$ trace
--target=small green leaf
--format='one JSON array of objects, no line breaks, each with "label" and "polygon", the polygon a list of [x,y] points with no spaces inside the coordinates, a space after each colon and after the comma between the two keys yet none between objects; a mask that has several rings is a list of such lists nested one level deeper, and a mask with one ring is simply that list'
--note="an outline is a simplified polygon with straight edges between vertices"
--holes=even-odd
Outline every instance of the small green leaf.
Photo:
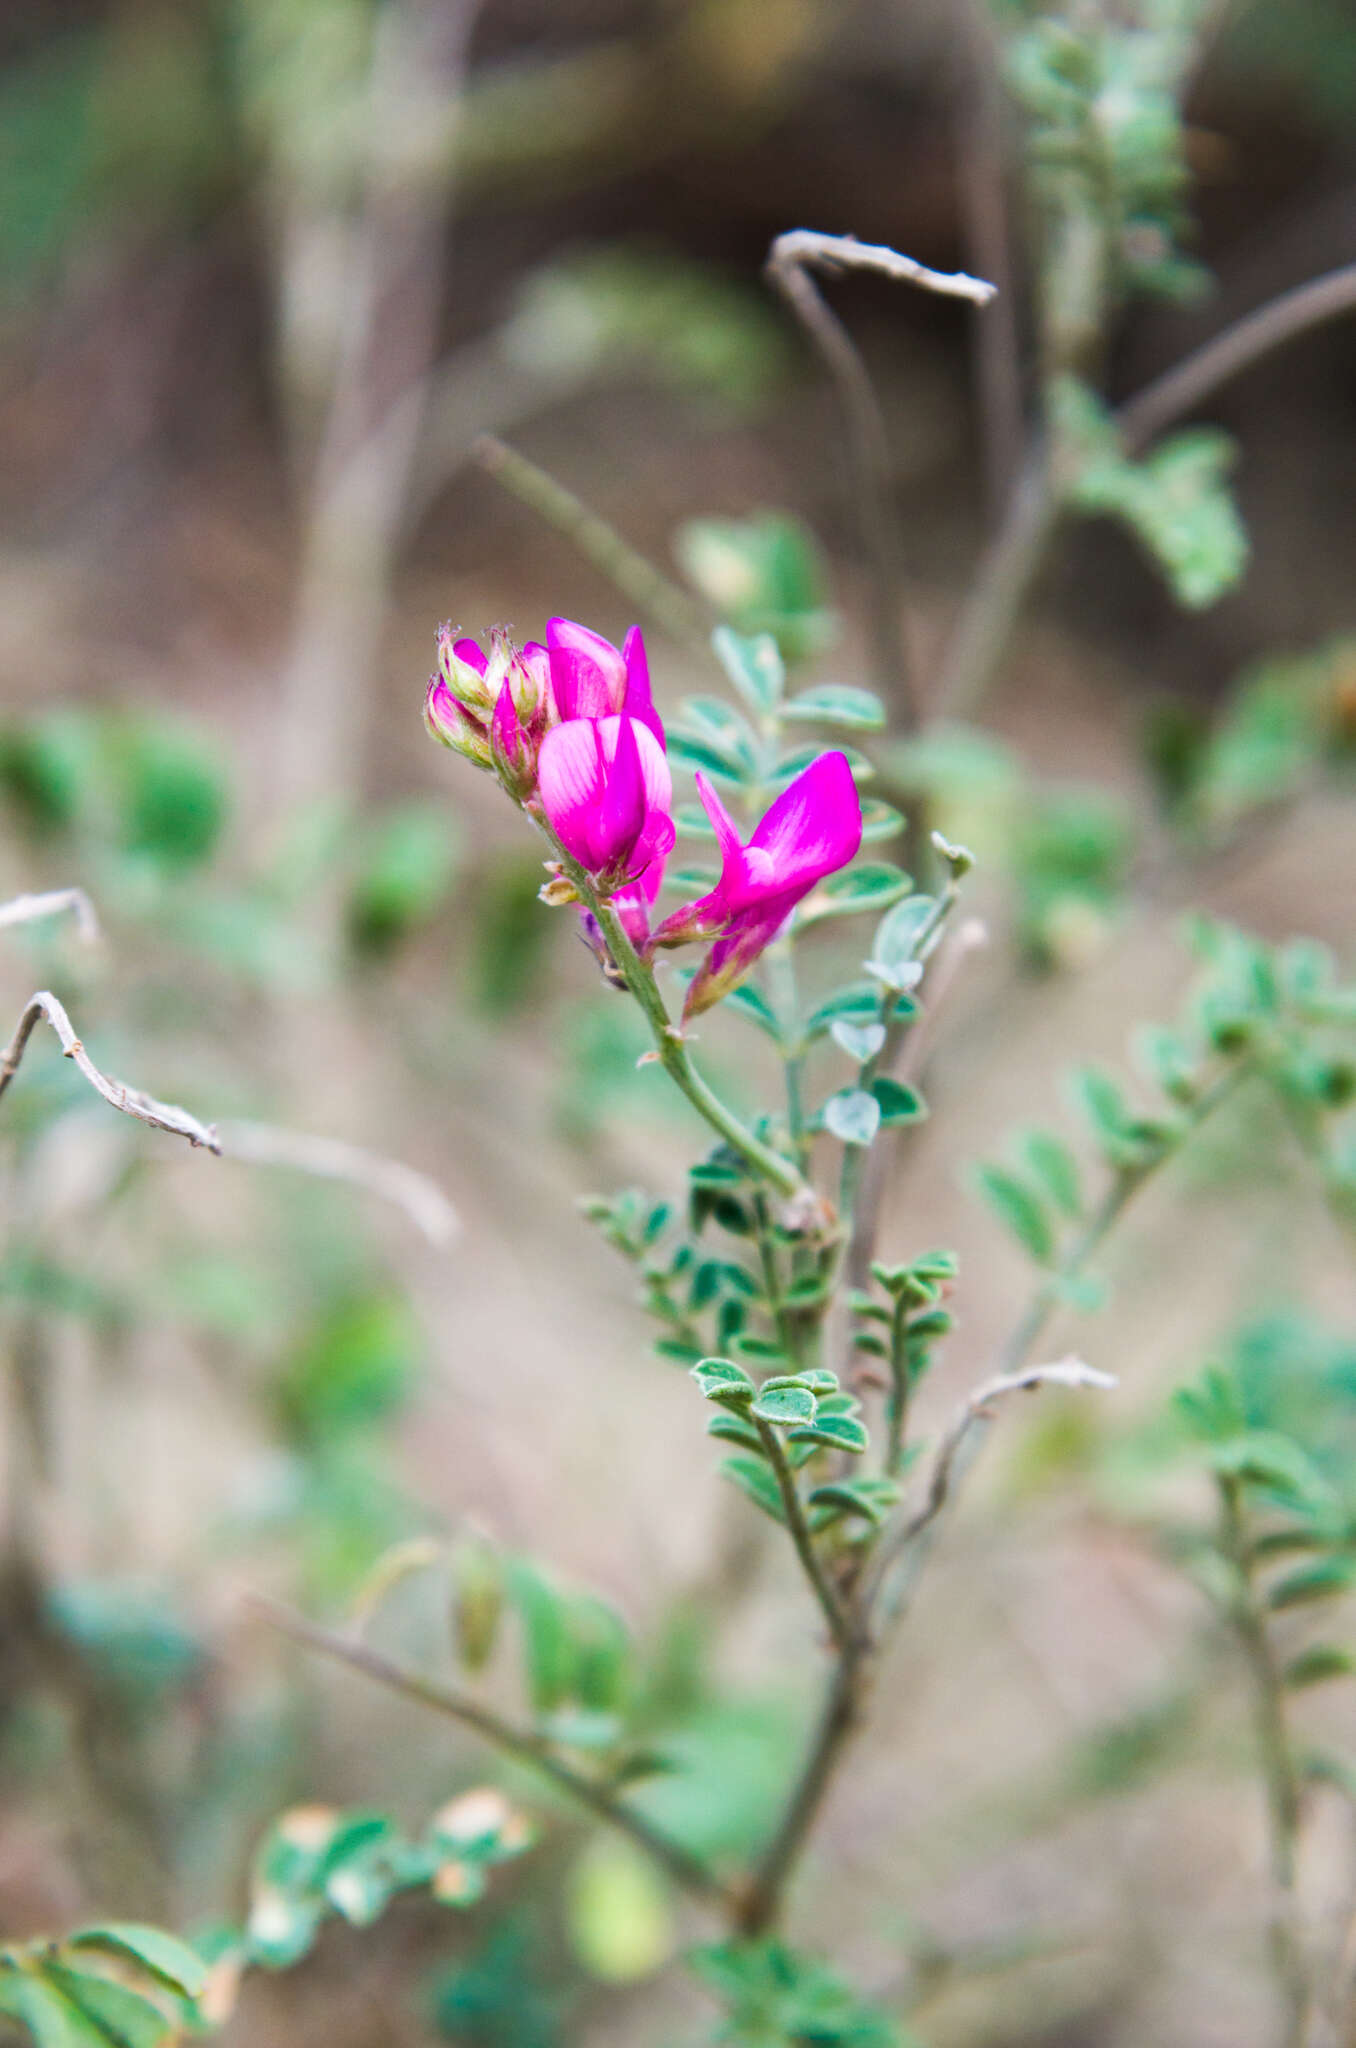
[{"label": "small green leaf", "polygon": [[1356,1558],[1347,1554],[1329,1557],[1298,1569],[1282,1578],[1271,1587],[1268,1596],[1268,1605],[1276,1611],[1349,1592],[1356,1584]]},{"label": "small green leaf", "polygon": [[668,730],[666,751],[670,759],[692,770],[701,769],[714,780],[743,785],[752,780],[752,772],[708,740],[671,726]]},{"label": "small green leaf", "polygon": [[855,1417],[821,1412],[814,1422],[792,1430],[789,1439],[792,1443],[821,1445],[860,1453],[868,1448],[869,1437],[866,1429]]},{"label": "small green leaf", "polygon": [[1329,1644],[1316,1644],[1300,1653],[1286,1665],[1282,1673],[1283,1683],[1293,1689],[1301,1689],[1333,1679],[1356,1674],[1356,1656],[1340,1646]]},{"label": "small green leaf", "polygon": [[777,1523],[785,1524],[785,1514],[778,1484],[766,1462],[742,1455],[725,1459],[720,1468],[721,1472]]},{"label": "small green leaf", "polygon": [[886,723],[885,708],[879,699],[869,691],[850,685],[822,684],[800,693],[783,704],[782,714],[785,719],[806,722],[824,723],[865,730],[883,730]]},{"label": "small green leaf", "polygon": [[837,1018],[830,1025],[831,1036],[843,1051],[861,1066],[874,1057],[882,1050],[886,1035],[885,1026],[879,1022],[867,1024],[855,1024],[843,1018]]},{"label": "small green leaf", "polygon": [[795,1385],[765,1386],[752,1405],[751,1413],[765,1422],[785,1427],[808,1423],[814,1418],[816,1410],[816,1396],[807,1388]]},{"label": "small green leaf", "polygon": [[573,1659],[569,1635],[566,1602],[555,1586],[527,1560],[515,1559],[509,1566],[507,1580],[509,1593],[522,1625],[525,1676],[534,1712],[542,1717],[554,1711],[570,1693],[573,1675]]},{"label": "small green leaf", "polygon": [[761,1437],[755,1427],[739,1413],[717,1413],[711,1417],[707,1424],[707,1436],[735,1443],[761,1456],[765,1455]]},{"label": "small green leaf", "polygon": [[757,741],[746,720],[722,699],[703,696],[685,698],[680,705],[677,719],[669,725],[670,738],[675,730],[699,744],[713,747],[741,778],[754,776],[758,766]]},{"label": "small green leaf", "polygon": [[200,1957],[184,1943],[157,1928],[134,1923],[111,1923],[82,1930],[68,1939],[65,1945],[70,1950],[88,1947],[108,1950],[140,1963],[155,1976],[188,1998],[198,1998],[206,1983],[206,1969]]},{"label": "small green leaf", "polygon": [[889,910],[876,931],[872,949],[872,961],[876,967],[892,971],[915,963],[915,948],[922,934],[932,923],[937,911],[936,899],[928,895],[916,894],[903,898]]},{"label": "small green leaf", "polygon": [[882,999],[880,988],[872,982],[856,982],[839,989],[809,1015],[802,1033],[807,1043],[829,1031],[837,1020],[868,1024],[879,1019]]},{"label": "small green leaf", "polygon": [[860,1089],[842,1090],[829,1098],[824,1105],[822,1115],[823,1127],[845,1144],[869,1147],[879,1130],[882,1118],[881,1107],[874,1095]]},{"label": "small green leaf", "polygon": [[803,925],[831,916],[853,914],[870,910],[879,911],[903,897],[912,885],[911,877],[892,864],[883,862],[859,862],[825,879],[802,903],[798,921]]},{"label": "small green leaf", "polygon": [[927,1116],[926,1104],[916,1090],[887,1076],[878,1076],[870,1083],[870,1091],[879,1105],[882,1126],[889,1128],[921,1120]]},{"label": "small green leaf", "polygon": [[79,1968],[70,1968],[54,1960],[47,1963],[44,1976],[89,2025],[100,2041],[121,2048],[165,2048],[173,2040],[179,2014],[171,2016],[145,1996],[110,1978]]},{"label": "small green leaf", "polygon": [[756,713],[766,714],[775,710],[781,698],[785,680],[784,664],[776,642],[770,633],[761,633],[755,636],[743,636],[722,625],[712,633],[712,648],[732,685]]},{"label": "small green leaf", "polygon": [[880,799],[872,798],[864,801],[862,805],[862,844],[876,844],[895,838],[904,828],[906,820],[897,809]]},{"label": "small green leaf", "polygon": [[1039,1263],[1047,1263],[1052,1259],[1055,1247],[1054,1235],[1045,1207],[1037,1195],[1021,1180],[1001,1166],[984,1164],[977,1169],[975,1178],[981,1194],[998,1217]]},{"label": "small green leaf", "polygon": [[1062,1140],[1052,1133],[1038,1129],[1028,1133],[1021,1144],[1026,1164],[1044,1192],[1068,1218],[1076,1219],[1083,1213],[1077,1165],[1072,1153]]},{"label": "small green leaf", "polygon": [[808,1496],[811,1526],[817,1529],[844,1515],[856,1516],[875,1524],[883,1523],[900,1496],[900,1489],[892,1481],[872,1479],[834,1481],[815,1487]]},{"label": "small green leaf", "polygon": [[728,993],[724,999],[724,1008],[734,1011],[758,1026],[777,1043],[781,1044],[781,1031],[775,1014],[765,999],[746,981]]},{"label": "small green leaf", "polygon": [[706,1399],[720,1402],[725,1405],[744,1407],[752,1400],[757,1390],[754,1382],[748,1373],[732,1361],[724,1358],[705,1358],[691,1368],[691,1373]]}]

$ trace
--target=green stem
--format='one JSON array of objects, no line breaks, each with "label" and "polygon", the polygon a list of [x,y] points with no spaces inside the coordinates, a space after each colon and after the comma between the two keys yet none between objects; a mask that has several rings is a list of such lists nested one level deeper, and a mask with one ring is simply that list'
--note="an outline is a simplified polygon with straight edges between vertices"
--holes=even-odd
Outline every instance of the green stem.
[{"label": "green stem", "polygon": [[771,1317],[778,1340],[792,1365],[798,1367],[800,1360],[800,1344],[795,1315],[787,1306],[782,1294],[780,1274],[766,1205],[761,1196],[754,1196],[754,1208],[760,1268]]},{"label": "green stem", "polygon": [[846,1649],[852,1635],[849,1620],[816,1552],[795,1481],[781,1442],[773,1428],[754,1414],[753,1419],[778,1485],[788,1528],[806,1576],[825,1616],[831,1635],[840,1652]]},{"label": "green stem", "polygon": [[890,1362],[891,1386],[886,1405],[886,1448],[883,1471],[887,1477],[895,1478],[902,1468],[908,1415],[909,1385],[906,1352],[906,1328],[909,1303],[907,1295],[901,1292],[894,1304],[890,1330]]},{"label": "green stem", "polygon": [[767,1182],[788,1198],[812,1196],[813,1192],[794,1163],[762,1142],[718,1097],[694,1067],[683,1038],[672,1023],[650,968],[641,961],[609,900],[599,893],[586,871],[565,850],[547,824],[539,821],[565,873],[581,900],[596,917],[622,980],[641,1008],[650,1027],[661,1066],[711,1127]]},{"label": "green stem", "polygon": [[1231,1615],[1250,1675],[1256,1740],[1267,1805],[1272,1903],[1268,1918],[1269,1949],[1284,2013],[1283,2048],[1301,2048],[1306,2034],[1309,1990],[1298,1926],[1296,1887],[1296,1848],[1300,1810],[1298,1779],[1286,1729],[1283,1683],[1274,1658],[1254,1584],[1244,1522],[1241,1482],[1233,1475],[1222,1475],[1218,1481],[1222,1507],[1221,1549],[1235,1569],[1238,1593]]},{"label": "green stem", "polygon": [[769,995],[782,1039],[788,1122],[793,1153],[803,1173],[807,1167],[808,1146],[802,1089],[804,1059],[792,935],[787,933],[768,948],[764,956]]}]

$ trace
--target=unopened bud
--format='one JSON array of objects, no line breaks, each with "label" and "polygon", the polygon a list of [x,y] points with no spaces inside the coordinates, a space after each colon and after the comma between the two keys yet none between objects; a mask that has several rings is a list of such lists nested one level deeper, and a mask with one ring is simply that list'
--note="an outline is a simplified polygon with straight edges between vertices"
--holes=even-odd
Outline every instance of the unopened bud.
[{"label": "unopened bud", "polygon": [[454,695],[442,675],[430,677],[424,705],[424,723],[432,737],[484,768],[493,766],[489,735],[484,725],[467,706]]}]

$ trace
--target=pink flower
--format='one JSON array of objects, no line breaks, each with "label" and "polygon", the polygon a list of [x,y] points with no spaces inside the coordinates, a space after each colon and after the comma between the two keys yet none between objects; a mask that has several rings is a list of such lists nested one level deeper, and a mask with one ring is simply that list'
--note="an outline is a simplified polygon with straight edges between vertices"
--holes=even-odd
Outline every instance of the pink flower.
[{"label": "pink flower", "polygon": [[677,910],[656,929],[650,949],[715,936],[715,943],[688,991],[684,1019],[708,1009],[742,980],[763,950],[778,936],[795,907],[820,880],[852,861],[860,847],[862,831],[861,807],[848,761],[840,751],[821,754],[776,798],[744,845],[737,826],[702,772],[695,776],[699,794],[716,833],[722,856],[722,872],[714,890]]},{"label": "pink flower", "polygon": [[604,718],[625,713],[646,727],[663,750],[665,743],[664,729],[653,705],[647,659],[640,627],[630,627],[620,652],[602,636],[573,621],[555,617],[548,622],[546,639],[551,688],[558,717],[563,721]]},{"label": "pink flower", "polygon": [[677,836],[670,816],[673,786],[663,750],[649,725],[629,715],[572,718],[549,731],[541,746],[538,763],[538,797],[547,818],[566,851],[609,891],[622,891],[633,916],[638,907],[643,917],[657,890],[664,862]]}]

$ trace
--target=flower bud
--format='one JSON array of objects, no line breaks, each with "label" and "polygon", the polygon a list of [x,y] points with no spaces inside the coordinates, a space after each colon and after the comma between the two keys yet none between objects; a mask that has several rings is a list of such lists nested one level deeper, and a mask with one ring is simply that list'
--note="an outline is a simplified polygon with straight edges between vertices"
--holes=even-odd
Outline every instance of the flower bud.
[{"label": "flower bud", "polygon": [[492,644],[492,652],[488,657],[473,639],[456,637],[449,622],[439,627],[437,638],[439,669],[453,697],[474,715],[488,722],[508,666],[510,651],[500,635],[500,645]]},{"label": "flower bud", "polygon": [[521,720],[515,707],[512,673],[502,685],[495,707],[490,728],[490,743],[493,761],[503,786],[521,804],[534,793],[537,785],[537,747],[530,730]]},{"label": "flower bud", "polygon": [[490,768],[493,764],[489,735],[483,723],[454,695],[441,673],[430,677],[424,704],[424,722],[431,736],[469,759],[479,767]]}]

